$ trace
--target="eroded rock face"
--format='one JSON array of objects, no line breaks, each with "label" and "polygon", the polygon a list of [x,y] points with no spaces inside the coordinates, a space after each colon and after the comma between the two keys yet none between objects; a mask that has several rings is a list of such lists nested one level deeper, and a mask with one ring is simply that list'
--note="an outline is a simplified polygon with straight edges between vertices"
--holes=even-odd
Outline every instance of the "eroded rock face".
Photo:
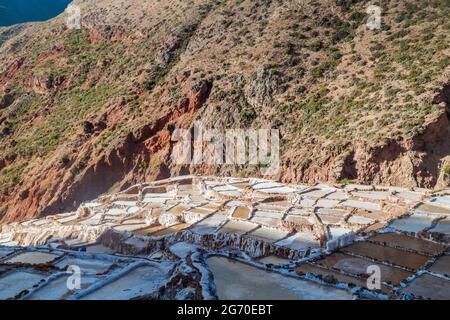
[{"label": "eroded rock face", "polygon": [[283,82],[280,78],[283,76],[278,73],[274,67],[266,64],[259,67],[257,71],[252,75],[252,80],[249,91],[247,93],[247,100],[258,110],[262,110],[270,105],[272,101],[272,97],[276,94],[280,93],[284,89],[279,85]]}]

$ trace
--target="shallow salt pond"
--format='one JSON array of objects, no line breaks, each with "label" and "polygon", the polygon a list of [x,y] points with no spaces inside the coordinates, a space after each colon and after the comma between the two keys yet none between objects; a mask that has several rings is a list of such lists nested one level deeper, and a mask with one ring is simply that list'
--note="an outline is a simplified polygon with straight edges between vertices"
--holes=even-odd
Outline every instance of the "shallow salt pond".
[{"label": "shallow salt pond", "polygon": [[400,198],[404,200],[405,202],[409,203],[411,202],[420,200],[422,198],[423,194],[419,192],[409,191],[401,191],[395,194],[395,195]]},{"label": "shallow salt pond", "polygon": [[4,248],[0,247],[0,259],[5,257],[10,254],[14,252],[15,250],[11,248]]},{"label": "shallow salt pond", "polygon": [[14,263],[35,264],[45,264],[59,257],[59,255],[41,252],[24,252],[7,260],[5,263],[9,263],[13,264]]},{"label": "shallow salt pond", "polygon": [[283,265],[291,263],[291,260],[284,258],[279,257],[274,255],[270,255],[259,259],[257,261],[260,263],[276,265]]},{"label": "shallow salt pond", "polygon": [[332,239],[336,239],[349,234],[353,232],[351,231],[353,230],[342,227],[329,227],[329,231],[331,238]]},{"label": "shallow salt pond", "polygon": [[179,242],[170,246],[170,251],[174,254],[183,259],[185,259],[190,253],[195,251],[197,248],[197,246],[193,244],[186,242]]},{"label": "shallow salt pond", "polygon": [[279,230],[262,227],[248,234],[250,236],[259,239],[261,239],[267,242],[274,242],[279,240],[287,236],[288,234],[287,232]]},{"label": "shallow salt pond", "polygon": [[393,228],[401,231],[412,232],[418,232],[423,230],[426,228],[430,227],[435,217],[433,216],[423,214],[415,213],[408,217],[397,219],[393,221],[389,226]]},{"label": "shallow salt pond", "polygon": [[136,201],[128,201],[124,200],[120,200],[118,201],[114,201],[113,204],[121,206],[130,207],[134,207],[138,204],[137,203]]},{"label": "shallow salt pond", "polygon": [[450,256],[446,255],[448,256],[443,256],[437,259],[437,261],[428,269],[432,272],[444,275],[450,276]]},{"label": "shallow salt pond", "polygon": [[443,196],[439,197],[436,197],[431,199],[430,201],[433,205],[434,204],[444,207],[448,209],[450,209],[450,196]]},{"label": "shallow salt pond", "polygon": [[316,204],[317,207],[330,208],[332,208],[336,206],[339,202],[339,200],[321,199],[319,199]]},{"label": "shallow salt pond", "polygon": [[407,236],[402,234],[392,233],[384,233],[373,236],[368,241],[374,242],[381,243],[379,244],[387,243],[391,246],[397,246],[415,251],[421,253],[423,252],[430,255],[435,255],[439,254],[445,250],[445,246],[440,244],[412,237]]},{"label": "shallow salt pond", "polygon": [[192,225],[184,223],[180,223],[169,227],[167,227],[160,225],[152,227],[150,227],[146,229],[139,230],[137,233],[142,235],[160,237],[160,236],[164,236],[177,232],[182,231],[190,227]]},{"label": "shallow salt pond", "polygon": [[80,218],[76,215],[74,214],[57,220],[59,223],[63,224],[67,224],[74,221],[76,221]]},{"label": "shallow salt pond", "polygon": [[258,190],[272,188],[283,187],[284,185],[280,183],[274,182],[258,182],[250,186],[253,188],[251,189]]},{"label": "shallow salt pond", "polygon": [[18,294],[24,290],[31,288],[42,280],[45,276],[39,274],[22,271],[17,272],[9,273],[5,275],[0,278],[0,300],[3,300],[14,297]]},{"label": "shallow salt pond", "polygon": [[325,300],[330,299],[353,299],[350,294],[342,290],[302,280],[284,276],[276,273],[264,271],[248,265],[222,257],[210,257],[207,262],[209,267],[213,274],[219,299],[228,300],[294,300],[321,299]]},{"label": "shallow salt pond", "polygon": [[312,189],[312,190],[305,192],[300,195],[303,197],[309,198],[313,198],[315,199],[324,197],[334,192],[334,190],[328,189]]},{"label": "shallow salt pond", "polygon": [[362,225],[366,225],[371,224],[375,221],[374,220],[366,217],[360,216],[354,216],[356,215],[352,216],[347,220],[350,223]]},{"label": "shallow salt pond", "polygon": [[369,211],[375,211],[380,210],[380,205],[376,203],[367,202],[355,200],[346,200],[342,202],[341,205],[351,207],[368,210]]},{"label": "shallow salt pond", "polygon": [[85,225],[97,225],[101,223],[103,216],[103,214],[102,213],[98,213],[94,215],[85,220],[80,221],[79,223]]},{"label": "shallow salt pond", "polygon": [[250,208],[246,207],[245,207],[240,206],[235,208],[233,213],[233,217],[241,219],[246,220],[250,217],[250,212],[251,212]]},{"label": "shallow salt pond", "polygon": [[127,213],[126,210],[118,208],[110,208],[112,209],[108,209],[105,214],[107,215],[116,216],[125,215]]},{"label": "shallow salt pond", "polygon": [[298,250],[304,250],[310,248],[316,248],[320,247],[318,241],[314,239],[312,234],[310,233],[299,232],[287,238],[277,242],[276,243],[277,246],[287,247],[291,249]]},{"label": "shallow salt pond", "polygon": [[416,207],[416,211],[422,212],[424,213],[439,214],[443,214],[450,215],[450,210],[446,208],[439,206],[434,205],[429,203],[422,203]]},{"label": "shallow salt pond", "polygon": [[280,219],[282,218],[284,214],[282,212],[268,211],[258,210],[254,213],[255,217],[271,218]]},{"label": "shallow salt pond", "polygon": [[293,193],[297,191],[296,189],[285,186],[281,187],[265,188],[263,188],[255,189],[258,191],[264,193],[271,193],[282,194]]},{"label": "shallow salt pond", "polygon": [[256,228],[259,225],[248,222],[240,221],[229,221],[218,231],[221,233],[230,233],[239,234],[241,235],[250,231]]},{"label": "shallow salt pond", "polygon": [[382,191],[355,191],[357,192],[352,192],[352,195],[358,197],[374,200],[385,200],[388,198],[389,194],[388,192]]},{"label": "shallow salt pond", "polygon": [[400,291],[407,294],[412,294],[418,297],[426,298],[434,300],[450,300],[450,281],[445,280],[428,274],[423,274],[412,281],[406,288],[402,288]]},{"label": "shallow salt pond", "polygon": [[214,232],[220,225],[222,223],[227,219],[227,216],[222,214],[216,214],[214,215],[209,217],[199,222],[198,222],[191,227],[191,231],[198,234],[202,234],[214,233]]},{"label": "shallow salt pond", "polygon": [[114,230],[121,231],[134,231],[146,228],[149,226],[145,223],[142,223],[138,224],[124,224],[116,226],[113,227]]},{"label": "shallow salt pond", "polygon": [[450,234],[450,220],[449,218],[445,218],[447,219],[440,220],[437,224],[437,225],[428,231],[432,232],[436,232],[446,234]]},{"label": "shallow salt pond", "polygon": [[163,283],[167,279],[163,271],[155,267],[149,266],[143,266],[135,269],[118,279],[89,294],[81,299],[86,300],[128,300],[135,297],[155,292]]},{"label": "shallow salt pond", "polygon": [[[77,291],[71,292],[68,288],[67,282],[70,276],[71,275],[63,275],[51,281],[41,288],[35,291],[25,298],[27,300],[61,300],[65,298],[70,294],[71,294]],[[81,290],[87,287],[99,279],[92,276],[82,275],[80,280],[81,282]]]},{"label": "shallow salt pond", "polygon": [[403,280],[412,275],[412,273],[398,268],[387,266],[381,264],[377,264],[370,260],[352,256],[345,254],[337,252],[332,254],[321,260],[315,261],[316,264],[330,268],[339,269],[343,271],[354,275],[365,274],[369,275],[368,270],[370,266],[374,265],[379,267],[384,281],[389,281],[397,285]]},{"label": "shallow salt pond", "polygon": [[338,190],[330,194],[326,197],[327,199],[338,200],[343,200],[348,198],[348,195],[344,192],[340,190]]},{"label": "shallow salt pond", "polygon": [[69,266],[78,266],[82,274],[100,274],[105,272],[111,267],[112,263],[103,260],[95,259],[84,259],[72,257],[65,257],[64,259],[56,264],[56,266],[62,269],[66,269]]},{"label": "shallow salt pond", "polygon": [[356,255],[366,257],[382,262],[387,262],[397,266],[405,267],[413,270],[417,270],[424,266],[429,259],[429,257],[423,255],[410,252],[394,248],[386,247],[381,245],[375,244],[368,242],[358,242],[342,249],[342,251],[351,255]]}]

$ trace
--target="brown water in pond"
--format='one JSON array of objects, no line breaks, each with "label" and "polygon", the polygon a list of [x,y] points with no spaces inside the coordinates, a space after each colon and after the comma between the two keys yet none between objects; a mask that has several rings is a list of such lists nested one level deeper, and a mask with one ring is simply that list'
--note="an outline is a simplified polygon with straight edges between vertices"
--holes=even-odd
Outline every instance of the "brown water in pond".
[{"label": "brown water in pond", "polygon": [[161,225],[155,226],[140,230],[136,231],[135,233],[148,236],[163,236],[167,235],[184,230],[190,226],[189,224],[181,223],[173,226],[167,227]]},{"label": "brown water in pond", "polygon": [[331,268],[335,268],[355,275],[360,275],[364,277],[368,277],[370,275],[367,271],[369,266],[375,265],[379,267],[381,272],[381,282],[390,282],[397,285],[408,277],[414,273],[397,268],[374,263],[373,261],[368,260],[357,257],[349,256],[349,255],[337,252],[330,255],[323,259],[315,261],[315,263]]},{"label": "brown water in pond", "polygon": [[421,297],[430,299],[435,300],[450,300],[450,282],[443,279],[426,274],[420,276],[411,282],[407,287],[400,290],[402,293],[406,293],[413,294],[417,297]]},{"label": "brown water in pond", "polygon": [[421,211],[436,213],[441,214],[450,214],[450,210],[443,207],[433,205],[424,203],[422,203],[416,208]]},{"label": "brown water in pond", "polygon": [[157,231],[150,235],[155,236],[163,236],[171,234],[177,232],[181,231],[189,227],[191,225],[184,223],[182,223]]},{"label": "brown water in pond", "polygon": [[309,281],[287,277],[277,273],[264,271],[248,265],[229,259],[221,257],[210,257],[207,262],[209,267],[214,276],[214,280],[219,298],[223,300],[295,300],[311,299],[313,300],[342,299],[350,299],[353,297],[348,292],[335,288],[314,283]]},{"label": "brown water in pond", "polygon": [[158,187],[146,187],[143,189],[143,193],[145,193],[162,194],[167,193],[168,190],[167,190],[166,186],[160,186]]},{"label": "brown water in pond", "polygon": [[432,272],[438,273],[443,275],[447,275],[450,276],[450,256],[443,256],[441,257],[428,269]]},{"label": "brown water in pond", "polygon": [[252,223],[241,221],[228,221],[219,231],[219,233],[226,233],[243,234],[255,229],[258,225]]},{"label": "brown water in pond", "polygon": [[191,209],[187,212],[191,213],[203,215],[208,215],[212,213],[212,211],[210,210],[199,208],[195,208]]},{"label": "brown water in pond", "polygon": [[[333,270],[329,270],[315,266],[309,263],[305,263],[297,267],[295,271],[300,274],[312,273],[316,276],[319,276],[323,278],[332,276],[335,280],[346,284],[355,285],[360,287],[367,288],[367,280],[343,274]],[[391,290],[386,286],[382,284],[380,289],[385,293],[390,294]]]},{"label": "brown water in pond", "polygon": [[143,229],[135,231],[136,234],[145,235],[150,235],[158,231],[165,229],[167,227],[160,225],[155,225],[157,226],[152,226],[148,228]]},{"label": "brown water in pond", "polygon": [[445,246],[443,245],[420,239],[407,236],[402,234],[390,233],[386,233],[382,234],[378,234],[368,240],[379,243],[386,243],[392,246],[393,245],[398,246],[416,251],[420,253],[425,253],[433,256],[439,254],[445,250]]},{"label": "brown water in pond", "polygon": [[342,251],[352,253],[363,256],[367,257],[372,258],[378,261],[386,261],[390,263],[395,265],[405,267],[414,270],[416,270],[424,266],[427,261],[428,261],[429,257],[393,248],[386,247],[379,245],[367,242],[359,242],[342,249]]},{"label": "brown water in pond", "polygon": [[176,206],[172,208],[168,211],[176,215],[181,215],[187,208],[184,206]]},{"label": "brown water in pond", "polygon": [[223,206],[220,204],[209,203],[209,204],[204,205],[199,208],[206,209],[210,209],[216,211],[218,210]]},{"label": "brown water in pond", "polygon": [[237,206],[233,214],[233,217],[245,220],[248,220],[251,211],[250,210],[248,207],[244,207],[240,206],[238,208]]}]

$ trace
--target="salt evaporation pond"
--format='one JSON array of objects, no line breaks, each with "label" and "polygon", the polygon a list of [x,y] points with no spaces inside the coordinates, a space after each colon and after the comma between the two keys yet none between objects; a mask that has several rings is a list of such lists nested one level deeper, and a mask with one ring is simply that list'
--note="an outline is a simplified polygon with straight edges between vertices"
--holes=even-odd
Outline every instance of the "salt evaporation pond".
[{"label": "salt evaporation pond", "polygon": [[15,263],[34,264],[43,264],[48,263],[53,260],[60,256],[57,255],[48,253],[40,252],[24,252],[6,261],[6,263],[11,263],[11,264]]},{"label": "salt evaporation pond", "polygon": [[278,265],[282,265],[289,264],[291,261],[288,259],[278,257],[278,256],[277,256],[272,255],[268,256],[258,259],[258,262],[266,264]]},{"label": "salt evaporation pond", "polygon": [[281,275],[277,273],[269,272],[223,257],[210,257],[207,262],[212,273],[213,273],[219,299],[226,300],[307,300],[311,299],[318,300],[343,300],[352,299],[352,295],[345,291],[339,289]]},{"label": "salt evaporation pond", "polygon": [[[73,292],[68,288],[68,284],[69,276],[63,275],[51,281],[43,287],[35,291],[25,298],[27,300],[61,300],[78,290],[76,290]],[[87,287],[93,283],[98,279],[96,277],[83,275],[80,280],[82,289]]]},{"label": "salt evaporation pond", "polygon": [[10,298],[14,298],[18,294],[23,291],[31,287],[36,284],[38,284],[43,277],[42,275],[36,273],[32,273],[24,271],[19,271],[17,272],[10,273],[0,278],[0,300],[4,300]]},{"label": "salt evaporation pond", "polygon": [[166,277],[162,270],[152,266],[144,266],[135,269],[118,279],[89,294],[81,299],[88,300],[102,300],[106,299],[111,300],[128,300],[140,296],[153,293],[163,284],[166,279]]},{"label": "salt evaporation pond", "polygon": [[423,214],[416,213],[412,215],[404,218],[395,220],[391,223],[390,227],[401,231],[412,232],[420,232],[426,228],[430,227],[433,221],[436,217],[431,216]]}]

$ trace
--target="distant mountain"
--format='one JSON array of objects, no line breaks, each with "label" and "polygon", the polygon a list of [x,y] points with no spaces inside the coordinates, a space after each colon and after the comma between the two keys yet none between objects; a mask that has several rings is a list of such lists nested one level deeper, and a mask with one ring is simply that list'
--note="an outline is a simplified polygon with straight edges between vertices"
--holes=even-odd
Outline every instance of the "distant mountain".
[{"label": "distant mountain", "polygon": [[[6,220],[22,219],[74,209],[83,201],[105,192],[122,189],[138,182],[187,173],[211,175],[256,176],[260,174],[259,165],[226,165],[214,167],[203,165],[180,165],[172,162],[170,155],[174,146],[171,136],[175,128],[192,128],[194,121],[200,121],[207,128],[276,128],[280,130],[282,171],[272,178],[288,182],[323,182],[377,184],[432,187],[445,185],[450,180],[450,151],[449,124],[445,109],[450,107],[450,0],[399,0],[395,1],[345,0],[74,0],[81,8],[81,30],[68,30],[65,16],[61,15],[45,23],[0,28],[0,214]],[[381,15],[381,26],[373,29],[370,19],[378,10]]]},{"label": "distant mountain", "polygon": [[72,0],[0,0],[0,26],[9,26],[14,24],[26,22],[45,21],[63,12],[67,6]]}]

